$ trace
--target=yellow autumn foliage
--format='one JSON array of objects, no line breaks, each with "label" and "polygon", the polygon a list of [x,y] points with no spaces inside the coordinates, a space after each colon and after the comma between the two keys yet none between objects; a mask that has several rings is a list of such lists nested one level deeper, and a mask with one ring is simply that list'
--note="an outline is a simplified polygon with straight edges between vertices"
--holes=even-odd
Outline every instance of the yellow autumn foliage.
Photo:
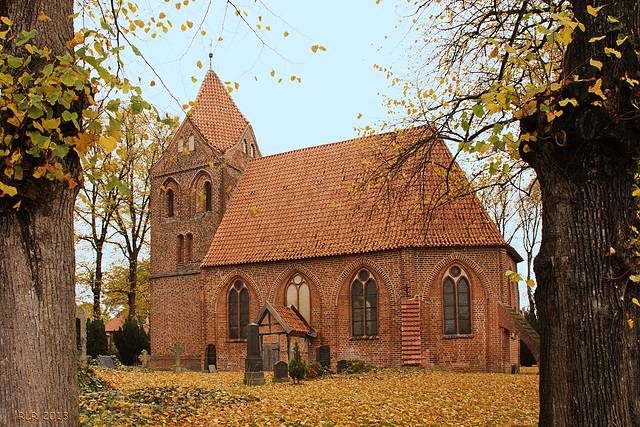
[{"label": "yellow autumn foliage", "polygon": [[299,383],[271,383],[271,373],[265,373],[266,382],[264,386],[247,387],[243,385],[243,372],[198,373],[146,372],[139,370],[115,370],[96,368],[100,377],[114,389],[80,395],[81,425],[98,425],[121,426],[129,425],[234,426],[336,426],[501,425],[532,425],[537,422],[539,401],[537,368],[523,368],[524,375],[443,372],[420,369],[383,369],[360,375],[335,375]]}]

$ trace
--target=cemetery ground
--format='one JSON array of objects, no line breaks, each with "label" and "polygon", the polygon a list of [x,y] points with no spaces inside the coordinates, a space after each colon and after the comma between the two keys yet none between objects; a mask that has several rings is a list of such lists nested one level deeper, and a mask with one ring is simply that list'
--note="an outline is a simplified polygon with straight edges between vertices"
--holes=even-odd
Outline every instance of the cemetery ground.
[{"label": "cemetery ground", "polygon": [[154,372],[138,368],[94,368],[96,375],[84,378],[80,399],[80,413],[82,426],[284,426],[399,426],[434,425],[527,426],[536,425],[539,405],[537,368],[524,368],[521,375],[430,371],[421,369],[380,369],[360,374],[335,374],[305,381],[298,385],[291,383],[272,383],[271,373],[265,373],[266,385],[250,387],[243,385],[243,372],[195,373]]}]

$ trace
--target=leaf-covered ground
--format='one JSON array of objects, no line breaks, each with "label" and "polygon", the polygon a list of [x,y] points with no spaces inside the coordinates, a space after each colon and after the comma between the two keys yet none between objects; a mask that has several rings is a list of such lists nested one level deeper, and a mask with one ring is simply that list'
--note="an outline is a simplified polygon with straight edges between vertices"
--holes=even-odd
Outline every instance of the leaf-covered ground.
[{"label": "leaf-covered ground", "polygon": [[196,373],[147,372],[140,370],[113,370],[95,367],[99,379],[103,379],[102,390],[95,392],[82,392],[80,396],[81,426],[162,426],[171,425],[194,426],[370,426],[462,425],[529,426],[537,423],[538,405],[538,376],[534,374],[537,369],[522,375],[492,374],[468,374],[430,371],[418,369],[385,369],[358,375],[336,375],[303,382],[299,385],[288,383],[272,383],[270,374],[265,374],[267,382],[264,386],[247,387],[242,384],[243,372],[224,372],[212,374]]}]

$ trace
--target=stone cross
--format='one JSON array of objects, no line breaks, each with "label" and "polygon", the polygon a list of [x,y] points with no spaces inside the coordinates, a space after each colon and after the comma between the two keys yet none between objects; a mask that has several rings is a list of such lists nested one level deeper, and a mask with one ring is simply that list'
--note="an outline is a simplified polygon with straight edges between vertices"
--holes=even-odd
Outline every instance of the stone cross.
[{"label": "stone cross", "polygon": [[171,350],[174,354],[174,364],[171,370],[175,373],[180,373],[184,371],[184,368],[181,366],[180,355],[183,351],[182,347],[180,345],[179,341],[176,341],[172,347],[171,346]]},{"label": "stone cross", "polygon": [[143,349],[139,357],[138,358],[141,363],[143,368],[147,368],[148,367],[148,363],[151,359],[151,357],[146,349]]}]

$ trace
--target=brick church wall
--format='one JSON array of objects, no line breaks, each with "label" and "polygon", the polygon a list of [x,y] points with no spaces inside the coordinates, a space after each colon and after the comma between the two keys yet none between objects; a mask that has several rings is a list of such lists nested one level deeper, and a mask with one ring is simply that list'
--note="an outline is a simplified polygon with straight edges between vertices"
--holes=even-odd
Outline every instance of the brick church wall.
[{"label": "brick church wall", "polygon": [[[246,284],[250,292],[250,320],[254,320],[265,301],[284,305],[285,285],[294,273],[302,274],[311,288],[311,325],[318,333],[318,337],[311,340],[310,353],[315,360],[315,349],[322,344],[330,346],[333,368],[340,359],[361,359],[378,366],[402,366],[401,335],[401,299],[406,296],[417,296],[421,301],[421,313],[422,365],[433,368],[472,371],[507,371],[514,356],[509,337],[498,327],[496,301],[504,298],[503,288],[507,285],[503,266],[509,257],[503,249],[491,248],[474,249],[409,249],[385,251],[368,254],[252,264],[204,269],[202,273],[205,311],[203,350],[207,344],[214,344],[217,350],[219,370],[242,370],[246,351],[246,342],[228,340],[227,321],[227,296],[231,285],[238,277]],[[442,284],[442,273],[453,263],[463,268],[471,281],[472,334],[465,336],[445,336],[443,331]],[[359,339],[351,337],[350,287],[353,276],[360,267],[366,267],[375,275],[378,286],[378,335],[373,339]]]}]

